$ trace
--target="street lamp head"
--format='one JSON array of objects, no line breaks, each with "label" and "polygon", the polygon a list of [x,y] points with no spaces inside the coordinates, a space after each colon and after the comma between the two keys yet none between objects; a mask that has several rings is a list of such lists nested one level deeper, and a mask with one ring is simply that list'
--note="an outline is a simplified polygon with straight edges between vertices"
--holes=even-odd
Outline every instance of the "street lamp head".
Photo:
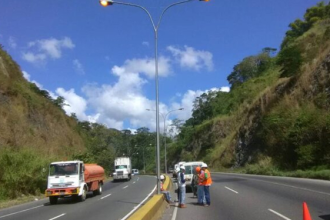
[{"label": "street lamp head", "polygon": [[100,0],[100,4],[105,7],[113,4],[113,1],[111,0]]},{"label": "street lamp head", "polygon": [[184,108],[180,108],[177,110],[184,110]]},{"label": "street lamp head", "polygon": [[209,2],[211,0],[198,0],[201,1]]}]

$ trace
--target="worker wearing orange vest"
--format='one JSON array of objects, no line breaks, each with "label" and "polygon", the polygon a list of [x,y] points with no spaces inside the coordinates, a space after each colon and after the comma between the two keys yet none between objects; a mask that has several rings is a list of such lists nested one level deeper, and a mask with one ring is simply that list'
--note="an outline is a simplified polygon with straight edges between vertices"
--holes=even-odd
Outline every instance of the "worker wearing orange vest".
[{"label": "worker wearing orange vest", "polygon": [[210,206],[210,194],[209,190],[212,183],[212,179],[209,171],[207,168],[207,164],[203,163],[201,167],[201,168],[204,172],[204,175],[202,180],[202,184],[204,187],[204,191],[206,203],[204,206]]},{"label": "worker wearing orange vest", "polygon": [[204,171],[201,170],[201,167],[196,167],[196,171],[198,180],[197,187],[197,205],[204,205],[205,203],[204,187],[203,184]]}]

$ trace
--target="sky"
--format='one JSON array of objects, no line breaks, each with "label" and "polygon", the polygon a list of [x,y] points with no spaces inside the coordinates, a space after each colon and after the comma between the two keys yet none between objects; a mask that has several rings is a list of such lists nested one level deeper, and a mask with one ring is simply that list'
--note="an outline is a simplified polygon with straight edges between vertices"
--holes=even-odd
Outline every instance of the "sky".
[{"label": "sky", "polygon": [[[60,96],[64,97],[67,104],[64,109],[68,115],[75,113],[79,120],[96,122],[118,130],[129,129],[134,130],[141,127],[148,127],[152,132],[156,126],[155,31],[147,14],[140,8],[116,4],[103,8],[97,0],[57,0],[53,1],[35,0],[0,0],[0,43],[20,66],[26,79],[37,84],[40,88],[49,91],[53,98]],[[226,77],[232,72],[234,66],[248,56],[259,54],[264,47],[279,48],[289,24],[298,18],[302,19],[307,8],[317,4],[319,0],[279,0],[275,1],[257,0],[212,0],[205,2],[197,0],[175,6],[166,11],[159,25],[158,31],[159,101],[160,122],[161,130],[164,122],[168,127],[173,119],[186,120],[191,117],[194,99],[209,90],[219,90],[227,92],[231,89]],[[156,26],[163,10],[176,0],[120,0],[123,2],[137,4],[144,7],[150,14]]]}]

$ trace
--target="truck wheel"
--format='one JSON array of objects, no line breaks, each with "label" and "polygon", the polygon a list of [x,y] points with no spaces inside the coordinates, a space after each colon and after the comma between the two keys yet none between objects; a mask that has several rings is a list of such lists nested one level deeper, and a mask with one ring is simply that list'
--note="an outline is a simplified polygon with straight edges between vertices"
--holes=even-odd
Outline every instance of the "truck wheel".
[{"label": "truck wheel", "polygon": [[58,198],[57,196],[52,196],[50,197],[49,198],[50,205],[51,204],[54,205],[52,204],[57,204]]},{"label": "truck wheel", "polygon": [[102,183],[99,183],[98,185],[98,189],[94,191],[93,190],[93,195],[96,196],[97,195],[101,195],[102,193]]},{"label": "truck wheel", "polygon": [[86,193],[86,188],[83,188],[83,190],[82,195],[78,197],[80,202],[82,202],[86,200],[87,192]]}]

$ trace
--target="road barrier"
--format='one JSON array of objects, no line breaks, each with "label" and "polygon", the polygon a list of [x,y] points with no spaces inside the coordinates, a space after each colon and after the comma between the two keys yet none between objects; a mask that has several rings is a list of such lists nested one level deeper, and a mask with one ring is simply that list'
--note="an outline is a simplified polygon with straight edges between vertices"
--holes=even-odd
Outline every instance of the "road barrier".
[{"label": "road barrier", "polygon": [[[159,219],[162,215],[168,203],[166,201],[165,195],[161,193],[162,194],[156,195],[155,195],[139,209],[128,218],[128,220],[155,220]],[[172,186],[172,183],[169,176],[166,175],[166,178],[163,186],[165,190],[169,190]]]}]

